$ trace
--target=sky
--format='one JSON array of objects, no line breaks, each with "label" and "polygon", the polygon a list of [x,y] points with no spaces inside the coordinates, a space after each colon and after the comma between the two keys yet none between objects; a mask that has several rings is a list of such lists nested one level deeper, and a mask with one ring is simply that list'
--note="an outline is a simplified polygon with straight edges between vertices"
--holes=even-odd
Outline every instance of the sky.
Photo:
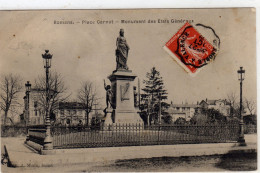
[{"label": "sky", "polygon": [[[99,95],[104,98],[103,105],[105,101],[105,91],[103,87],[103,80],[109,83],[108,77],[116,67],[115,54],[116,40],[122,27],[125,31],[125,37],[130,48],[127,65],[137,75],[136,84],[139,77],[142,88],[146,73],[154,66],[160,72],[165,84],[165,88],[168,92],[168,102],[179,103],[185,102],[194,103],[203,99],[225,99],[229,93],[234,92],[239,96],[239,84],[237,71],[241,65],[246,71],[245,79],[243,85],[243,93],[245,98],[256,100],[256,27],[255,8],[242,8],[240,9],[187,9],[141,10],[74,10],[10,11],[0,11],[0,74],[16,73],[22,76],[21,82],[31,81],[33,88],[33,80],[40,75],[44,75],[42,55],[47,48],[53,56],[51,71],[55,71],[61,74],[67,87],[69,88],[68,92],[72,94],[71,100],[75,99],[76,92],[83,81],[91,81],[96,85]],[[158,19],[163,20],[179,19],[192,20],[191,25],[200,23],[213,28],[221,41],[219,53],[214,61],[206,66],[194,77],[185,72],[183,68],[173,60],[169,54],[163,48],[164,44],[186,23],[158,23]],[[143,24],[122,24],[120,20],[150,20],[157,20],[156,24],[147,23]],[[74,24],[54,24],[54,21],[74,21]],[[113,24],[96,24],[101,21],[113,21]],[[95,24],[82,24],[82,21],[95,21]]]}]

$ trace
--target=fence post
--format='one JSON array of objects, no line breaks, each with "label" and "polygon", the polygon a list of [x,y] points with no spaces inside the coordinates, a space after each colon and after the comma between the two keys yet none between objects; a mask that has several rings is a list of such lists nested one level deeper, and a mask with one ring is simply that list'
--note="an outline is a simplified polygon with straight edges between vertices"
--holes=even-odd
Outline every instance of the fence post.
[{"label": "fence post", "polygon": [[26,126],[26,133],[27,131],[26,137],[26,141],[25,142],[29,141],[29,128],[30,127]]},{"label": "fence post", "polygon": [[160,145],[160,123],[158,126],[158,145]]},{"label": "fence post", "polygon": [[115,130],[115,137],[113,138],[114,144],[115,146],[119,145],[116,143],[118,143],[118,139],[117,135],[118,137],[117,130],[118,132],[117,128],[117,124],[116,122],[115,127],[113,130],[114,131]]},{"label": "fence post", "polygon": [[138,130],[139,132],[139,146],[141,146],[141,141],[140,128],[140,122],[139,124]]}]

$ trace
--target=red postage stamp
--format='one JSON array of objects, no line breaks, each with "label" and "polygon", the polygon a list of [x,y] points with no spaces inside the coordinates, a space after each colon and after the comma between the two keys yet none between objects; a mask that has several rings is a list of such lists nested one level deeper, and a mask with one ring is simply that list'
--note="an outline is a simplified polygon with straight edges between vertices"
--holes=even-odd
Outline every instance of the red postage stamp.
[{"label": "red postage stamp", "polygon": [[187,23],[165,44],[164,48],[185,70],[189,73],[193,75],[199,71],[201,67],[205,66],[206,65],[210,62],[215,59],[218,48],[215,47],[206,40],[193,26],[188,23]]}]

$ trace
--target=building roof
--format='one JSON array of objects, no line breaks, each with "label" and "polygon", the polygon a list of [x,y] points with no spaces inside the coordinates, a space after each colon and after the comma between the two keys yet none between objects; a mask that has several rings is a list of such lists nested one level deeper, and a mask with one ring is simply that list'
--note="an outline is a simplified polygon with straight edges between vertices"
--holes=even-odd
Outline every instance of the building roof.
[{"label": "building roof", "polygon": [[84,109],[84,105],[82,103],[76,102],[59,102],[59,109]]},{"label": "building roof", "polygon": [[167,110],[168,113],[171,114],[185,114],[185,112],[177,110],[173,109],[175,108],[196,108],[201,107],[201,105],[193,104],[170,104],[169,108]]},{"label": "building roof", "polygon": [[229,105],[230,104],[226,99],[222,99],[212,100],[204,99],[206,100],[202,100],[200,103],[200,105],[204,102],[209,105],[216,105],[216,102],[224,102],[225,105]]},{"label": "building roof", "polygon": [[184,112],[182,112],[178,110],[171,110],[167,112],[170,114],[187,114]]},{"label": "building roof", "polygon": [[169,107],[167,110],[168,113],[171,114],[185,114],[185,112],[178,110],[174,110],[173,107]]},{"label": "building roof", "polygon": [[215,105],[217,100],[207,100],[207,103],[210,105]]},{"label": "building roof", "polygon": [[35,88],[31,88],[31,92],[35,91],[36,92],[45,92],[46,90],[47,89]]},{"label": "building roof", "polygon": [[200,107],[200,105],[194,104],[171,104],[170,107],[182,107],[183,109],[183,107],[187,108],[188,107],[193,108]]}]

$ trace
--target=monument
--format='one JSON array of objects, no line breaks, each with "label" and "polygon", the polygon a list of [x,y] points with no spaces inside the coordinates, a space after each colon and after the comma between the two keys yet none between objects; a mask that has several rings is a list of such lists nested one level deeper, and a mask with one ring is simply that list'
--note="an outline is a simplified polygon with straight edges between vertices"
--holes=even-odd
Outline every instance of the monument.
[{"label": "monument", "polygon": [[134,81],[137,76],[128,68],[127,63],[128,58],[129,50],[130,49],[124,36],[124,30],[120,29],[119,37],[117,38],[116,45],[117,47],[115,52],[116,58],[116,68],[108,78],[111,82],[111,86],[104,83],[104,85],[106,92],[106,100],[107,106],[104,110],[105,116],[105,124],[115,123],[120,124],[124,124],[129,123],[133,124],[140,123],[144,123],[137,112],[139,110],[135,108],[134,101],[134,84],[133,86]]}]

